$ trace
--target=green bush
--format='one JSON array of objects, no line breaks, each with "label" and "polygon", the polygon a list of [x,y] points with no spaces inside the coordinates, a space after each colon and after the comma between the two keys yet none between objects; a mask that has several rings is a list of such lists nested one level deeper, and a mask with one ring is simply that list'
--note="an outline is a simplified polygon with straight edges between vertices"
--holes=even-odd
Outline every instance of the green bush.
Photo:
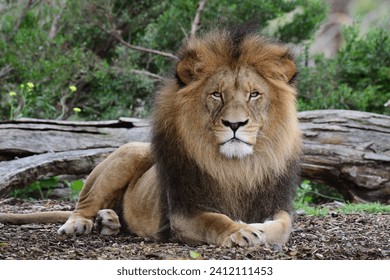
[{"label": "green bush", "polygon": [[[19,5],[6,4],[0,18],[0,71],[10,66],[13,70],[4,77],[0,77],[0,119],[6,119],[22,117],[72,119],[113,119],[123,116],[134,116],[143,117],[148,114],[152,97],[158,87],[157,83],[147,76],[134,74],[132,70],[146,70],[164,77],[170,73],[172,59],[126,48],[110,35],[112,24],[116,25],[124,39],[134,45],[171,52],[175,52],[186,38],[190,30],[197,6],[198,0],[169,1],[101,0],[93,1],[67,1],[65,7],[61,8],[62,15],[59,22],[57,35],[49,40],[48,35],[54,19],[60,8],[42,1],[36,3],[28,11],[16,33],[13,30],[27,0]],[[286,41],[300,42],[310,38],[319,22],[326,14],[325,6],[321,0],[298,0],[294,1],[276,0],[256,1],[225,0],[208,2],[202,16],[201,32],[217,22],[243,23],[247,21],[253,21],[266,30],[273,21],[282,18],[287,13],[300,9],[289,24],[272,25],[271,35]],[[29,83],[34,84],[34,88],[28,92],[20,86]],[[69,86],[76,86],[76,91],[69,90]]]},{"label": "green bush", "polygon": [[57,177],[48,177],[32,183],[21,189],[15,189],[15,190],[11,192],[11,196],[13,197],[25,199],[29,198],[46,199],[48,198],[52,190],[57,186],[59,182],[59,178]]},{"label": "green bush", "polygon": [[335,58],[327,59],[322,56],[315,57],[315,67],[301,67],[298,88],[300,94],[299,105],[299,110],[326,109],[347,109],[372,112],[389,115],[390,111],[383,106],[390,98],[390,34],[388,30],[384,28],[371,29],[367,34],[362,37],[359,34],[358,24],[350,27],[345,28],[343,32],[345,40],[344,45]]},{"label": "green bush", "polygon": [[[115,16],[112,21],[121,28],[123,38],[135,45],[172,52],[176,51],[188,34],[198,2],[194,0],[172,1],[146,1],[135,5],[133,0],[97,0],[92,2],[82,1],[69,1],[64,10],[59,31],[55,39],[48,39],[48,34],[56,9],[41,2],[28,11],[17,32],[13,32],[15,24],[22,7],[13,6],[1,15],[0,26],[3,40],[0,40],[0,70],[10,66],[12,70],[5,78],[0,77],[0,119],[6,119],[22,117],[73,119],[113,119],[123,116],[145,117],[148,113],[153,95],[158,87],[155,81],[146,76],[134,74],[132,70],[146,70],[161,76],[169,74],[172,61],[164,57],[129,49],[120,44],[110,36],[110,21],[106,14],[112,12]],[[298,103],[300,110],[323,109],[349,109],[387,114],[390,110],[383,106],[390,98],[390,46],[389,31],[384,28],[371,29],[365,36],[359,36],[359,26],[355,25],[344,30],[345,44],[333,60],[316,55],[314,67],[305,67],[303,61],[299,64],[300,76],[298,87],[300,96]],[[326,15],[327,10],[324,2],[319,0],[275,1],[223,1],[209,1],[202,15],[201,33],[224,17],[228,22],[241,23],[253,20],[261,23],[262,32],[288,42],[307,43]],[[27,92],[27,83],[32,83],[35,87]],[[70,91],[68,86],[76,86],[77,91]],[[74,111],[75,106],[81,110]]]},{"label": "green bush", "polygon": [[308,180],[303,180],[297,190],[295,201],[300,205],[305,204],[320,204],[335,201],[344,201],[344,199],[338,191],[334,189],[320,184],[316,184]]}]

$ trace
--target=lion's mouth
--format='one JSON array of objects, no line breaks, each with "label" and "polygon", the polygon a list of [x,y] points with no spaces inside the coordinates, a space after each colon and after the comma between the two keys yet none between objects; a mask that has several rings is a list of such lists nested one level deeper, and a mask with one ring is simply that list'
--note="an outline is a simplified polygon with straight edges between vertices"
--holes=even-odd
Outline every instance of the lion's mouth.
[{"label": "lion's mouth", "polygon": [[229,143],[235,144],[236,143],[241,143],[245,144],[249,146],[251,146],[253,145],[245,141],[234,136],[234,137],[231,138],[219,144],[221,146],[226,144]]},{"label": "lion's mouth", "polygon": [[220,143],[219,147],[220,153],[228,158],[243,158],[253,153],[253,145],[247,142],[235,137],[233,137],[228,140],[221,143]]}]

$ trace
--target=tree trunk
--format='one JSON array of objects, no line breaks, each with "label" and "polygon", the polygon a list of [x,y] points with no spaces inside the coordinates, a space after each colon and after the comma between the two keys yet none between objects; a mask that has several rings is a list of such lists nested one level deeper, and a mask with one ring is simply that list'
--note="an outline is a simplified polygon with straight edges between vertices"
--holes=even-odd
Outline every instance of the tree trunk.
[{"label": "tree trunk", "polygon": [[[371,113],[341,110],[320,110],[299,113],[304,142],[304,153],[302,159],[302,177],[334,187],[347,199],[353,202],[379,201],[390,205],[390,117]],[[121,145],[133,141],[147,142],[150,138],[150,128],[148,122],[144,120],[122,118],[117,121],[89,122],[81,122],[23,119],[12,121],[0,122],[0,161],[0,196],[5,196],[13,189],[23,187],[27,184],[48,175],[75,174],[87,174],[112,151]]]},{"label": "tree trunk", "polygon": [[0,122],[0,161],[23,157],[50,152],[59,152],[100,148],[116,148],[126,143],[133,141],[145,142],[149,140],[149,135],[150,131],[148,122],[144,120],[128,118],[120,118],[119,120],[107,121],[94,121],[84,122],[52,120],[26,119],[22,119]]},{"label": "tree trunk", "polygon": [[4,196],[16,188],[21,188],[35,181],[43,178],[49,175],[52,176],[67,174],[78,175],[84,175],[90,173],[94,167],[106,158],[109,154],[115,150],[114,148],[102,148],[100,149],[92,149],[61,152],[50,152],[38,155],[31,156],[6,162],[0,162],[0,196]]},{"label": "tree trunk", "polygon": [[388,204],[390,203],[390,117],[371,113],[342,110],[321,110],[315,111],[300,112],[299,116],[304,139],[304,152],[302,166],[302,177],[334,187],[347,199],[353,202],[377,201]]}]

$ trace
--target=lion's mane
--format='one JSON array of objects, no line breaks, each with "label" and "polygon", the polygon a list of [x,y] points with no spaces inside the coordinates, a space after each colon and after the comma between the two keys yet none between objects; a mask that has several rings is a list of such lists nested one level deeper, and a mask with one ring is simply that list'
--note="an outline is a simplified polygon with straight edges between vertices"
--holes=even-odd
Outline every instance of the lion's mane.
[{"label": "lion's mane", "polygon": [[[184,212],[190,215],[199,211],[211,211],[225,214],[234,219],[248,222],[260,222],[270,217],[278,210],[291,210],[293,195],[299,179],[299,161],[301,150],[301,140],[296,112],[296,93],[293,80],[296,70],[289,51],[285,47],[267,40],[253,33],[220,30],[190,41],[179,51],[179,61],[176,66],[176,75],[166,81],[156,98],[152,126],[152,147],[157,168],[158,180],[166,201],[171,212]],[[242,159],[229,159],[220,154],[216,142],[205,129],[209,120],[201,98],[203,86],[211,75],[220,67],[238,68],[242,65],[250,65],[265,80],[272,93],[263,127],[255,145],[253,154]]]}]

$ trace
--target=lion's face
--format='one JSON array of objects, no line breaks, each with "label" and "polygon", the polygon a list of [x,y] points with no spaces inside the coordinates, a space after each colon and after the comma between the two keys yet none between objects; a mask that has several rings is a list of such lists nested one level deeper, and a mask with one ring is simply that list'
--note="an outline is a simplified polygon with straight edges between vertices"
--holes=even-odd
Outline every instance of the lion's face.
[{"label": "lion's face", "polygon": [[266,178],[271,178],[286,171],[289,160],[300,155],[300,135],[296,113],[296,93],[293,81],[296,71],[296,66],[287,48],[270,42],[257,35],[251,35],[240,38],[233,38],[229,32],[210,33],[204,37],[190,41],[181,49],[176,67],[175,79],[168,80],[157,97],[154,115],[154,142],[156,147],[163,147],[157,152],[170,157],[165,161],[177,163],[181,157],[190,159],[203,171],[208,173],[223,186],[234,187],[244,183],[253,187]]},{"label": "lion's face", "polygon": [[215,143],[219,146],[219,150],[222,155],[228,158],[242,158],[252,154],[267,113],[269,89],[265,81],[250,67],[243,67],[233,70],[226,67],[219,70],[206,81],[204,88],[204,94],[206,98],[205,104],[208,112],[209,122],[209,127],[216,139]]}]

